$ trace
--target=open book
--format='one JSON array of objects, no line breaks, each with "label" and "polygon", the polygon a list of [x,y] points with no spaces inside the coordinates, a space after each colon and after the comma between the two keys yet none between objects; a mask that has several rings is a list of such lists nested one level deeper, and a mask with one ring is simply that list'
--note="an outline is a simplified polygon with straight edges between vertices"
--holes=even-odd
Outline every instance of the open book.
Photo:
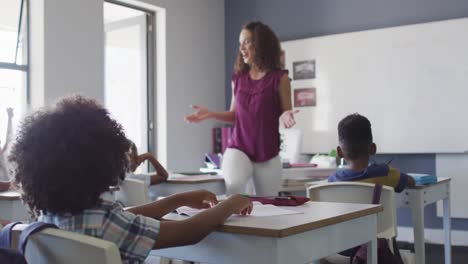
[{"label": "open book", "polygon": [[[278,216],[283,215],[300,214],[304,212],[302,212],[296,211],[288,209],[284,209],[284,208],[273,205],[264,205],[258,202],[253,202],[253,208],[252,212],[250,216],[259,217]],[[191,216],[195,215],[204,210],[205,209],[196,209],[184,206],[177,209],[177,212],[182,215]]]}]

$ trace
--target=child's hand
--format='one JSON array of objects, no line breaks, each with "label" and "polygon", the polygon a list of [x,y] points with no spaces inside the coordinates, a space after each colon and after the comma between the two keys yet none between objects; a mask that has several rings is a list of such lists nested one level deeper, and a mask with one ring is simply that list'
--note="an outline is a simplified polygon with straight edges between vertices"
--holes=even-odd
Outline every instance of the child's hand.
[{"label": "child's hand", "polygon": [[168,181],[168,174],[167,176],[161,175],[157,174],[159,175],[157,175],[161,182],[165,182]]},{"label": "child's hand", "polygon": [[167,181],[167,177],[166,177],[162,175],[157,174],[155,175],[151,175],[150,182],[151,185],[156,185]]},{"label": "child's hand", "polygon": [[143,154],[142,154],[138,156],[138,161],[141,163],[147,160],[156,159],[154,155],[152,153],[148,152]]},{"label": "child's hand", "polygon": [[218,203],[218,201],[215,194],[205,190],[196,190],[198,191],[194,191],[183,193],[184,205],[187,206],[198,209],[201,209],[210,208]]},{"label": "child's hand", "polygon": [[145,161],[149,159],[149,155],[152,155],[149,153],[145,153],[140,155],[137,157],[137,164],[139,165]]},{"label": "child's hand", "polygon": [[142,155],[137,156],[136,161],[137,165],[139,165],[146,160],[145,155],[146,154],[142,154]]},{"label": "child's hand", "polygon": [[243,196],[239,194],[236,194],[231,196],[225,201],[228,202],[232,202],[234,207],[234,213],[242,215],[247,215],[251,214],[253,207],[253,205],[249,198],[245,196]]}]

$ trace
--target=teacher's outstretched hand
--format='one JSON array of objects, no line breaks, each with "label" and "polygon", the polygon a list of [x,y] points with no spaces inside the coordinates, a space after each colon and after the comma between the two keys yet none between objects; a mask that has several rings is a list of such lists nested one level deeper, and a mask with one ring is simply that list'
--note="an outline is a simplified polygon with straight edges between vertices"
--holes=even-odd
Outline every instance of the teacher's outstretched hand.
[{"label": "teacher's outstretched hand", "polygon": [[284,111],[280,118],[285,128],[290,128],[296,124],[296,122],[294,118],[294,114],[296,114],[300,111],[298,110],[286,110],[288,111]]},{"label": "teacher's outstretched hand", "polygon": [[194,109],[195,111],[194,113],[185,117],[185,121],[191,123],[198,123],[205,120],[210,118],[211,112],[207,108],[197,105],[191,105],[190,107]]}]

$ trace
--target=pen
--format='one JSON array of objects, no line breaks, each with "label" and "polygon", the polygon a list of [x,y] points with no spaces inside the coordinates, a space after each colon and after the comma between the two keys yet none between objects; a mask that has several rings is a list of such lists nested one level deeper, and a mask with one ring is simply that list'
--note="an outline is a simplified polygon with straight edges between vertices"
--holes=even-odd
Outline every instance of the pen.
[{"label": "pen", "polygon": [[191,216],[187,214],[182,212],[179,213],[177,210],[174,210],[173,213],[175,213],[179,215],[184,216],[190,217]]},{"label": "pen", "polygon": [[394,158],[393,157],[387,162],[387,166],[388,165],[392,162]]}]

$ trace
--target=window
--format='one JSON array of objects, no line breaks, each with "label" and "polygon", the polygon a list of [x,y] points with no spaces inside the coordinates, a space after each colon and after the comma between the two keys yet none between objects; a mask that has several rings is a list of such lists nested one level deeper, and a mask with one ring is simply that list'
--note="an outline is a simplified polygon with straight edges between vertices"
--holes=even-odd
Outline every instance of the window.
[{"label": "window", "polygon": [[0,0],[0,141],[4,142],[7,126],[7,117],[6,108],[12,107],[14,111],[13,126],[15,128],[20,119],[24,114],[27,105],[28,89],[27,83],[28,77],[28,19],[28,0]]},{"label": "window", "polygon": [[[144,10],[109,2],[104,2],[105,42],[105,105],[115,119],[123,125],[127,137],[135,143],[140,154],[152,150],[154,135],[152,128],[152,117],[154,113],[153,100],[153,92],[152,59],[153,49],[151,32],[154,14]],[[146,171],[147,166],[141,166],[137,168],[142,172]]]}]

